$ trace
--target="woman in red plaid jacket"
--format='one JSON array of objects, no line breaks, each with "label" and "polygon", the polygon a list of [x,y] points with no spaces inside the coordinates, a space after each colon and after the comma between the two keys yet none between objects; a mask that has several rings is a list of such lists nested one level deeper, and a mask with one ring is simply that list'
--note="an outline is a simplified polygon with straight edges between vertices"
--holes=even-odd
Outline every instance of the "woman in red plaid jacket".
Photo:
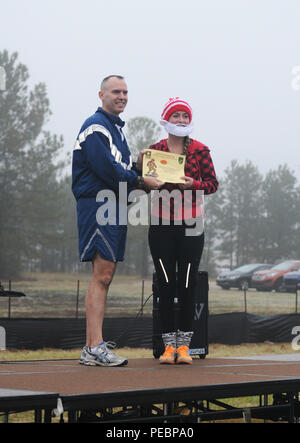
[{"label": "woman in red plaid jacket", "polygon": [[[160,189],[158,198],[152,198],[151,221],[149,232],[149,245],[155,268],[157,278],[159,297],[159,307],[165,350],[160,359],[160,364],[192,364],[192,359],[188,352],[193,333],[191,329],[194,312],[193,292],[204,244],[203,219],[203,194],[211,194],[217,191],[218,184],[209,148],[201,143],[189,137],[193,129],[192,109],[186,101],[176,98],[168,101],[164,108],[161,118],[161,122],[168,134],[167,138],[149,147],[153,149],[176,154],[182,154],[186,156],[185,169],[185,175],[181,184],[165,183]],[[172,316],[174,300],[177,296],[180,308],[179,325],[175,325],[174,315]]]}]

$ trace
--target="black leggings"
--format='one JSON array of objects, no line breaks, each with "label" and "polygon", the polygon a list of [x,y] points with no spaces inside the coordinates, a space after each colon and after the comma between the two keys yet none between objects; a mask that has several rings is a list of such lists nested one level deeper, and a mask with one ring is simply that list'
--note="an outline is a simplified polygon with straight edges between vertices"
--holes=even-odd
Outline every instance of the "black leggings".
[{"label": "black leggings", "polygon": [[[183,331],[191,331],[194,312],[193,293],[204,244],[204,234],[196,236],[185,236],[186,225],[181,225],[157,226],[151,225],[149,229],[149,245],[157,276],[159,295],[159,309],[163,333],[172,332],[177,328]],[[179,324],[175,326],[175,319],[173,314],[172,316],[174,300],[177,296],[180,308]],[[178,279],[176,280],[176,270]]]}]

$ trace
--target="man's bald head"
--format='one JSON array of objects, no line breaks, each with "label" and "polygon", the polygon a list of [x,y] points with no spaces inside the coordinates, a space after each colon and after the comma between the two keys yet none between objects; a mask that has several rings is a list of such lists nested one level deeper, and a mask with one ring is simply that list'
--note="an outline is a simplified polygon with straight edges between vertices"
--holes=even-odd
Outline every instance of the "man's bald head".
[{"label": "man's bald head", "polygon": [[101,91],[105,90],[106,89],[108,84],[110,80],[111,79],[115,78],[120,80],[124,80],[124,77],[119,75],[111,75],[109,76],[108,76],[102,80],[101,85]]}]

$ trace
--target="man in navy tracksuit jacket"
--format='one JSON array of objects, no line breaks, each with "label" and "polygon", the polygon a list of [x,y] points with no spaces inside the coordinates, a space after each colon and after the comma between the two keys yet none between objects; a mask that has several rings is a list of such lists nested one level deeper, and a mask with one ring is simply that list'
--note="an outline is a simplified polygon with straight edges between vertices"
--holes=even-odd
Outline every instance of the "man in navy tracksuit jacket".
[{"label": "man in navy tracksuit jacket", "polygon": [[128,190],[138,184],[138,175],[133,167],[131,155],[125,137],[121,131],[124,124],[120,118],[106,112],[103,108],[99,107],[96,113],[85,121],[82,127],[75,146],[73,156],[73,180],[72,189],[77,202],[80,261],[91,261],[98,250],[102,258],[115,262],[123,260],[124,254],[126,231],[126,225],[99,225],[96,220],[96,213],[100,205],[95,201],[99,191],[109,189],[114,191],[118,204],[114,205],[117,212],[119,208],[118,195],[120,182],[127,182]]},{"label": "man in navy tracksuit jacket", "polygon": [[[79,362],[86,365],[95,366],[119,366],[127,364],[127,359],[119,356],[112,352],[110,344],[103,341],[102,329],[107,293],[115,271],[117,262],[124,259],[127,225],[119,221],[122,215],[119,210],[124,206],[127,214],[127,200],[120,202],[119,197],[119,185],[125,182],[128,190],[146,185],[151,189],[157,189],[163,184],[155,179],[150,178],[144,179],[139,176],[132,161],[131,155],[122,128],[125,123],[120,119],[119,114],[124,111],[128,98],[127,86],[123,77],[119,76],[110,76],[103,80],[99,94],[102,104],[95,113],[85,121],[77,138],[73,154],[72,175],[72,190],[77,202],[77,216],[79,239],[80,261],[91,261],[93,265],[93,273],[86,297],[86,345],[83,349]],[[111,222],[98,216],[104,203],[108,209],[111,203],[111,212],[114,216]],[[98,196],[107,190],[114,193],[115,199],[104,200]]]}]

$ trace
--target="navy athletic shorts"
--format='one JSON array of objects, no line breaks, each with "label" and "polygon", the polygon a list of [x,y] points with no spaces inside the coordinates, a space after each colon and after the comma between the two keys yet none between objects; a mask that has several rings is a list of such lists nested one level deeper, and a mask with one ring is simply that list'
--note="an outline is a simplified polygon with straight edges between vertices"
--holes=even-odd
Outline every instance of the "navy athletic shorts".
[{"label": "navy athletic shorts", "polygon": [[127,231],[127,225],[120,225],[117,220],[116,224],[98,224],[96,216],[99,208],[101,204],[96,202],[96,198],[80,198],[77,202],[77,219],[79,239],[79,247],[80,261],[83,262],[92,261],[97,251],[103,259],[114,262],[123,261],[124,259]]}]

